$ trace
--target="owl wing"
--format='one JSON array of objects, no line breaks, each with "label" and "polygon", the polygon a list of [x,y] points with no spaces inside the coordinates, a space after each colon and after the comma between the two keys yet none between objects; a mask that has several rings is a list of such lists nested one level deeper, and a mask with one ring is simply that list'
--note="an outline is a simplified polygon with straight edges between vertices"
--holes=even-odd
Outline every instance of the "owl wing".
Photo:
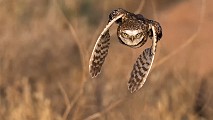
[{"label": "owl wing", "polygon": [[142,87],[146,80],[152,65],[154,59],[155,51],[156,53],[157,42],[157,38],[155,28],[154,26],[150,26],[152,27],[153,35],[155,37],[151,38],[153,39],[152,45],[151,47],[144,50],[142,54],[138,57],[136,62],[133,67],[133,71],[132,69],[130,80],[128,82],[128,88],[130,91],[132,93],[136,91]]},{"label": "owl wing", "polygon": [[93,50],[92,54],[90,58],[89,67],[89,71],[92,77],[95,77],[100,73],[101,69],[102,66],[108,53],[109,46],[110,42],[109,43],[110,38],[109,29],[112,25],[112,24],[123,16],[123,14],[121,14],[117,16],[112,19],[112,20],[110,19],[108,23],[104,29],[101,33],[97,40]]}]

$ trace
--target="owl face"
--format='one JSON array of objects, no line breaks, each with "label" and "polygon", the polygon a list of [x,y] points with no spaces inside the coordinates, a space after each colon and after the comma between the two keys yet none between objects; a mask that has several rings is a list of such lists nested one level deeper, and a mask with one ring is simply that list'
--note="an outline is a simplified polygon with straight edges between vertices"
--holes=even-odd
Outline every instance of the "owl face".
[{"label": "owl face", "polygon": [[[139,21],[138,23],[138,21],[131,25],[132,21],[127,21],[129,22],[126,22],[122,24],[118,27],[117,34],[120,41],[122,43],[128,46],[136,48],[142,46],[147,40],[147,34],[148,29],[146,25],[143,25],[143,23]],[[124,24],[127,23],[129,24]],[[137,23],[139,24],[134,24]]]},{"label": "owl face", "polygon": [[123,32],[122,30],[118,36],[122,42],[129,46],[137,46],[142,42],[145,37],[145,36],[141,30],[124,30]]}]

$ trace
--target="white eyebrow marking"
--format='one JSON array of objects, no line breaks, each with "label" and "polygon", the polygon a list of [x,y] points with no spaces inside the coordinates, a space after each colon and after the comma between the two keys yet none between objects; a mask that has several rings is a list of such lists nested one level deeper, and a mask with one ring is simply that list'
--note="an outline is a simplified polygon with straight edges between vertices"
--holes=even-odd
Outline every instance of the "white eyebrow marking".
[{"label": "white eyebrow marking", "polygon": [[142,31],[139,30],[125,30],[122,32],[126,33],[131,36],[134,36]]}]

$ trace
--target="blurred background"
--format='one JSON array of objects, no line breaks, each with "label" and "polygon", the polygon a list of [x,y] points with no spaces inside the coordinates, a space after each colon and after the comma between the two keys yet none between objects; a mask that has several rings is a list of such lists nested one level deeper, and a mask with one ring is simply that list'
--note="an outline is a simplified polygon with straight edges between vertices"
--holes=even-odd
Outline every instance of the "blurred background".
[{"label": "blurred background", "polygon": [[[110,0],[38,0],[31,1],[25,0],[0,0],[0,120],[213,120],[213,95],[211,88],[213,88],[213,63],[212,48],[213,42],[211,37],[213,25],[213,0],[124,0],[120,1]],[[127,89],[127,85],[133,65],[136,59],[143,50],[151,45],[151,39],[142,48],[134,49],[130,48],[119,43],[116,34],[116,29],[117,25],[113,25],[110,30],[111,38],[111,43],[110,50],[102,69],[102,73],[96,78],[92,79],[88,72],[88,66],[89,58],[97,38],[107,23],[109,14],[113,9],[122,8],[131,12],[143,14],[147,18],[155,20],[159,22],[163,29],[163,36],[158,45],[157,52],[152,69],[145,84],[140,90],[131,95]]]}]

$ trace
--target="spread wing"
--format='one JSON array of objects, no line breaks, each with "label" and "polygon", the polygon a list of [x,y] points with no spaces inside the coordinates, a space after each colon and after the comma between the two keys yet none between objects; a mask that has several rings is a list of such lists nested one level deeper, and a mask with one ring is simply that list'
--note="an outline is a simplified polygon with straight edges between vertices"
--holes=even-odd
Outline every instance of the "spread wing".
[{"label": "spread wing", "polygon": [[109,29],[113,23],[119,19],[124,15],[122,14],[121,14],[117,16],[111,20],[110,19],[108,23],[98,38],[93,50],[92,54],[90,58],[89,67],[89,71],[92,77],[95,77],[100,73],[101,69],[102,66],[108,53],[109,46],[110,42],[109,43],[110,38]]},{"label": "spread wing", "polygon": [[157,38],[155,28],[156,27],[152,26],[153,36],[154,36],[153,39],[152,45],[151,47],[144,50],[142,54],[138,57],[136,62],[133,67],[133,70],[132,70],[130,79],[128,83],[128,88],[130,91],[132,93],[136,91],[142,87],[146,80],[152,65],[154,59],[155,51],[156,53],[157,42]]}]

